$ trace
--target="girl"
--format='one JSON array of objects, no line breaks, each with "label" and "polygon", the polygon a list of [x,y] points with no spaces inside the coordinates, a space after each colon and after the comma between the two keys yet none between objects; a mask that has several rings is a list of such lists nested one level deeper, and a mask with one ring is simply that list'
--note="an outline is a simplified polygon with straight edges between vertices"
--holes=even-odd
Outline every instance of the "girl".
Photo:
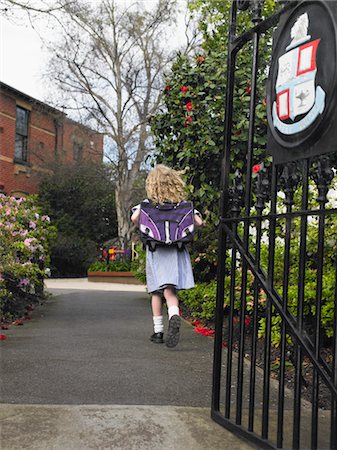
[{"label": "girl", "polygon": [[[169,323],[168,331],[165,343],[167,347],[173,348],[178,344],[181,321],[179,314],[179,304],[176,292],[182,289],[189,289],[195,286],[190,258],[187,248],[178,251],[176,246],[157,246],[155,251],[151,252],[147,246],[146,251],[146,272],[148,293],[152,294],[151,303],[153,316],[154,332],[150,339],[153,343],[163,343],[163,330],[164,332],[162,309],[162,297],[166,300],[168,309]],[[149,174],[146,181],[147,200],[156,203],[179,203],[185,199],[184,184],[179,172],[163,165],[157,165]],[[131,219],[138,226],[140,211],[140,204],[132,209],[133,213]],[[196,226],[201,226],[203,222],[198,211],[195,210],[194,222]]]}]

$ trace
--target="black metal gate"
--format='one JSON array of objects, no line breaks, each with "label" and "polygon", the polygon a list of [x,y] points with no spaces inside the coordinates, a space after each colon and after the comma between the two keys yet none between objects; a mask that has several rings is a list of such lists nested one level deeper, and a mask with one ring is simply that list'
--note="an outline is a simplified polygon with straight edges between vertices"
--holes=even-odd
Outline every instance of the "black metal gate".
[{"label": "black metal gate", "polygon": [[[282,9],[262,22],[261,13],[262,1],[233,1],[231,9],[229,43],[225,130],[225,148],[222,171],[222,194],[220,212],[217,303],[213,377],[212,418],[221,425],[264,448],[337,449],[337,187],[337,139],[334,151],[318,156],[299,157],[294,161],[276,164],[269,158],[263,158],[259,142],[265,120],[260,106],[265,103],[259,89],[271,64],[265,53],[261,59],[261,38],[268,45],[272,30],[276,27],[283,15],[292,11],[300,2],[282,2]],[[250,92],[248,104],[237,81],[240,76],[240,52],[252,54],[251,76],[244,93]],[[253,27],[239,37],[236,30],[239,15],[252,14]],[[246,108],[247,124],[246,135],[238,129],[239,107]],[[238,163],[238,145],[245,144],[244,162]],[[238,143],[241,134],[248,137]],[[237,101],[240,94],[243,105]]]}]

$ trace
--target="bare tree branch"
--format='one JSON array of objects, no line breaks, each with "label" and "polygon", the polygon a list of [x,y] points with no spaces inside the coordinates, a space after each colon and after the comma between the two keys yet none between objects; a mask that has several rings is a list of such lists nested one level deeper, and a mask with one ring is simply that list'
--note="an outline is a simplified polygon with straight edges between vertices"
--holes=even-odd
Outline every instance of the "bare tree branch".
[{"label": "bare tree branch", "polygon": [[175,54],[174,49],[167,49],[169,28],[175,22],[176,0],[159,0],[150,8],[144,8],[139,2],[129,3],[124,9],[120,9],[120,3],[115,0],[98,0],[94,2],[63,0],[5,0],[5,4],[25,9],[27,4],[34,6],[29,14],[47,14],[54,20],[59,31],[60,43],[52,42],[48,45],[53,53],[48,69],[48,77],[59,87],[64,109],[69,112],[74,111],[87,119],[89,125],[98,127],[100,131],[105,133],[107,146],[112,152],[104,156],[115,166],[116,182],[116,200],[119,236],[125,243],[130,237],[129,209],[131,205],[134,186],[146,156],[153,150],[149,123],[149,119],[157,110],[161,102],[163,90],[163,72],[168,69]]}]

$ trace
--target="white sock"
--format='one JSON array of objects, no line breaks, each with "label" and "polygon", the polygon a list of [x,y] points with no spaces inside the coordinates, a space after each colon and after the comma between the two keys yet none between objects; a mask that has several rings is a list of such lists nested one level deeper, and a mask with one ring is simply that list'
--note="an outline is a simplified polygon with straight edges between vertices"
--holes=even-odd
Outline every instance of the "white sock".
[{"label": "white sock", "polygon": [[168,311],[169,321],[173,315],[177,315],[179,316],[180,314],[179,307],[174,305],[169,307],[168,306]]},{"label": "white sock", "polygon": [[163,320],[163,316],[162,315],[160,316],[153,316],[154,332],[156,333],[163,332],[164,330]]}]

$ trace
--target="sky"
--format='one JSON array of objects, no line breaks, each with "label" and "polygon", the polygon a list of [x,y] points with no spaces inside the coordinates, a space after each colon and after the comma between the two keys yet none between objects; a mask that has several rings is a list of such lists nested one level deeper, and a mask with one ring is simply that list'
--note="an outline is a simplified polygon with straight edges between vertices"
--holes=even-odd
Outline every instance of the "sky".
[{"label": "sky", "polygon": [[[49,56],[47,50],[43,48],[42,42],[36,31],[28,24],[21,20],[19,25],[7,20],[0,16],[0,80],[16,89],[37,99],[48,103],[48,93],[46,84],[42,78],[46,64],[48,63]],[[146,7],[151,7],[152,0],[144,0]],[[116,0],[124,4],[132,0]],[[45,29],[47,35],[51,36],[51,30]],[[178,34],[177,39],[183,38]],[[178,1],[183,3],[183,0]]]},{"label": "sky", "polygon": [[43,50],[41,41],[37,33],[30,27],[16,25],[2,18],[0,20],[0,80],[5,83],[37,99],[44,101],[47,96],[42,79],[43,70],[48,58],[47,52]]}]

